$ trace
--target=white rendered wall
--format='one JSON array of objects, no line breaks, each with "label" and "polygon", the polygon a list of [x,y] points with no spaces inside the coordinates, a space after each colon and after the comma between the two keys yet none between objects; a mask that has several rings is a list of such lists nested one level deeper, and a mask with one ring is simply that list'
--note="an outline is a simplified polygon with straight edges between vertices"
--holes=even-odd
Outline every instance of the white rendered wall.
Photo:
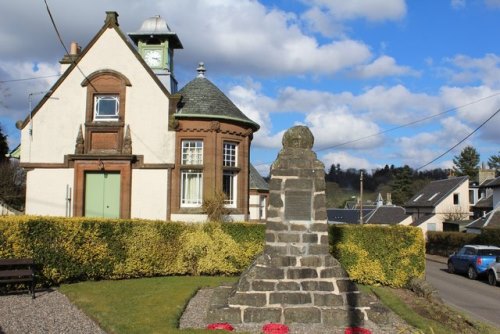
[{"label": "white rendered wall", "polygon": [[[67,201],[66,200],[68,185],[71,189],[71,198],[74,181],[74,174],[73,169],[36,169],[27,172],[26,189],[26,205],[25,214],[59,216],[66,216]],[[70,216],[72,216],[73,202],[69,204],[70,212]]]},{"label": "white rendered wall", "polygon": [[[133,154],[144,155],[144,163],[174,163],[175,132],[168,132],[168,116],[169,100],[158,85],[152,78],[114,29],[107,29],[100,38],[85,55],[78,64],[83,73],[89,75],[99,70],[114,70],[126,76],[130,81],[132,86],[126,88],[126,97],[125,124],[130,125],[132,140]],[[64,154],[73,154],[79,126],[85,123],[87,87],[80,86],[85,77],[75,67],[41,108],[32,119],[33,137],[29,136],[30,125],[25,126],[21,133],[22,155],[21,162],[56,163],[64,162]]]},{"label": "white rendered wall", "polygon": [[137,218],[159,220],[166,220],[167,216],[167,203],[168,197],[167,193],[168,185],[168,170],[154,170],[134,169],[132,171],[131,200],[131,218]]},{"label": "white rendered wall", "polygon": [[[461,212],[463,217],[460,219],[465,220],[469,218],[470,207],[469,200],[469,190],[468,181],[465,181],[456,189],[450,194],[440,203],[436,206],[435,210],[435,214],[440,216],[441,221],[443,221],[451,215],[458,216]],[[454,199],[453,194],[457,193],[459,194],[459,204],[455,205],[453,201]]]}]

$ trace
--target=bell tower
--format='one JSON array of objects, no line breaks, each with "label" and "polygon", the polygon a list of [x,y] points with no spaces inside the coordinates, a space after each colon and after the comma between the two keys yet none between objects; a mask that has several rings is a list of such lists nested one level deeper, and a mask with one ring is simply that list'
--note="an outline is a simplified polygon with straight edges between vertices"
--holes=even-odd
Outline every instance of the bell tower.
[{"label": "bell tower", "polygon": [[176,33],[172,31],[164,19],[158,15],[149,18],[145,20],[139,30],[128,34],[137,47],[140,54],[170,93],[177,93],[177,81],[174,75],[174,50],[183,48],[182,44],[179,39]]}]

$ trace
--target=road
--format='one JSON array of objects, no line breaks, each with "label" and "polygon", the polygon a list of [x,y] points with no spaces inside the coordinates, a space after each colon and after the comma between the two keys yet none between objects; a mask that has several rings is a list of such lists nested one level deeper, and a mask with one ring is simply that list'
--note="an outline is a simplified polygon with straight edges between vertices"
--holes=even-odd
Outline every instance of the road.
[{"label": "road", "polygon": [[489,286],[485,280],[471,280],[461,275],[455,274],[451,274],[446,271],[446,264],[427,260],[426,263],[426,279],[433,287],[437,289],[440,297],[448,304],[455,308],[470,314],[473,318],[490,324],[500,329],[500,287]]}]

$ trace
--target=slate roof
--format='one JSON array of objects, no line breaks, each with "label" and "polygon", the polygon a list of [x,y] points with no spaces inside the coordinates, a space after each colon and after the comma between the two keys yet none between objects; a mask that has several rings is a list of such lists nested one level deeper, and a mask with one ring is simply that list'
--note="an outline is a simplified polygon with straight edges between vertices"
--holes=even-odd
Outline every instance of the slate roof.
[{"label": "slate roof", "polygon": [[500,209],[496,209],[491,211],[484,216],[477,219],[472,222],[468,225],[466,227],[471,229],[492,228],[500,228]]},{"label": "slate roof", "polygon": [[221,91],[211,82],[203,76],[198,76],[183,87],[176,95],[180,95],[180,99],[177,107],[176,118],[208,118],[216,120],[219,119],[234,121],[248,125],[256,132],[260,127],[258,124],[251,120]]},{"label": "slate roof", "polygon": [[434,181],[431,182],[405,203],[404,207],[434,207],[438,204],[448,196],[464,182],[468,182],[468,176],[462,176],[464,177],[459,177],[440,180]]},{"label": "slate roof", "polygon": [[249,185],[249,189],[262,190],[268,191],[270,189],[269,188],[268,184],[251,163],[249,166],[249,174],[250,178]]},{"label": "slate roof", "polygon": [[[327,209],[327,218],[329,223],[338,223],[355,224],[359,224],[359,209],[340,209],[334,208],[336,209]],[[372,209],[363,209],[363,218],[374,210]]]},{"label": "slate roof", "polygon": [[484,208],[493,208],[493,196],[492,194],[490,195],[482,198],[478,200],[478,201],[474,206],[474,208],[479,208],[477,209]]},{"label": "slate roof", "polygon": [[384,224],[395,225],[400,223],[404,220],[410,216],[406,214],[405,209],[399,206],[380,206],[364,217],[364,223],[369,224]]},{"label": "slate roof", "polygon": [[500,176],[498,177],[497,177],[489,183],[488,182],[488,186],[493,188],[500,187]]},{"label": "slate roof", "polygon": [[410,226],[414,226],[416,227],[422,224],[429,219],[435,216],[433,215],[425,215],[418,218],[411,223]]}]

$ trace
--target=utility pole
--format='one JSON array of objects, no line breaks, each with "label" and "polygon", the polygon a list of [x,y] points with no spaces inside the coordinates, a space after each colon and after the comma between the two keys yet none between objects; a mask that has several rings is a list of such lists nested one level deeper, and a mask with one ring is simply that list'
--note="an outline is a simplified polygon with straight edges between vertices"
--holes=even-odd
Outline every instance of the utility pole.
[{"label": "utility pole", "polygon": [[361,171],[360,174],[360,217],[359,222],[360,220],[360,225],[363,225],[363,171]]}]

